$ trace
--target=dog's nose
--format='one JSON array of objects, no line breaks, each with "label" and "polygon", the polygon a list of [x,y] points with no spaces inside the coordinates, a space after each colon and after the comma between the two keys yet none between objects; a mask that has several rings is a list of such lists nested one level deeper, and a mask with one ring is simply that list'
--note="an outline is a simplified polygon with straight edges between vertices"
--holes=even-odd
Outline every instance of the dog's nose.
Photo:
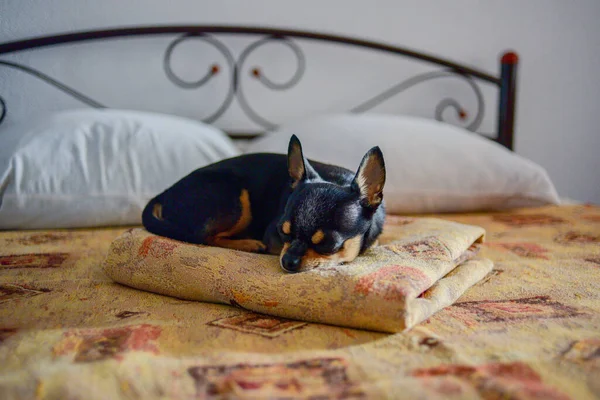
[{"label": "dog's nose", "polygon": [[300,266],[300,258],[295,256],[288,253],[287,253],[285,254],[284,254],[281,260],[282,268],[288,272],[298,272],[298,270]]}]

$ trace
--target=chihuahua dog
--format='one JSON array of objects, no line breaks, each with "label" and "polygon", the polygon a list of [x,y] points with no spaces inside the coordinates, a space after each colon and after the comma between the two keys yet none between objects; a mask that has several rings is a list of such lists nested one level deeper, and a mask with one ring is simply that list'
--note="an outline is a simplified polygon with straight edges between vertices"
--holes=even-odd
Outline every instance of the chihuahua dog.
[{"label": "chihuahua dog", "polygon": [[228,159],[197,169],[151,200],[146,206],[142,215],[143,226],[151,233],[181,241],[253,252],[269,253],[279,255],[281,267],[287,272],[300,272],[320,266],[350,262],[376,243],[385,219],[385,207],[382,193],[385,181],[385,167],[382,153],[377,146],[369,150],[363,158],[356,173],[340,167],[307,160],[304,156],[299,139],[294,135],[290,139],[287,155],[264,153],[244,155]]}]

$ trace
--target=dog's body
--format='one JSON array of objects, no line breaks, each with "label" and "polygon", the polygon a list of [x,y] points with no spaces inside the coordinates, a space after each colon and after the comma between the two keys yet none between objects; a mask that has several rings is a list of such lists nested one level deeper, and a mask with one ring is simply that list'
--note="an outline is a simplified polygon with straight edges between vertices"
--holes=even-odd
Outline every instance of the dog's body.
[{"label": "dog's body", "polygon": [[291,139],[288,155],[263,153],[245,155],[224,160],[194,171],[151,200],[143,210],[142,221],[147,230],[155,234],[191,243],[212,245],[239,250],[280,254],[281,265],[289,273],[332,262],[348,262],[373,245],[381,232],[385,216],[381,193],[385,179],[383,158],[378,148],[372,149],[364,158],[358,173],[339,167],[306,160],[302,154],[300,143],[295,136]]}]

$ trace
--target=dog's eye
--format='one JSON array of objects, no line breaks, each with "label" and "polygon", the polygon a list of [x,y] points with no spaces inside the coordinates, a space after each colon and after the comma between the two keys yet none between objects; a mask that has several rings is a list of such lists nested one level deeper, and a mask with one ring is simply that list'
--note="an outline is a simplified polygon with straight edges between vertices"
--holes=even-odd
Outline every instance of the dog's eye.
[{"label": "dog's eye", "polygon": [[314,248],[315,251],[320,254],[325,255],[330,255],[336,253],[336,249],[334,248],[320,245],[316,245]]},{"label": "dog's eye", "polygon": [[313,249],[318,253],[324,255],[330,255],[338,252],[341,247],[341,243],[339,246],[331,237],[326,236],[324,240],[317,244],[313,245]]},{"label": "dog's eye", "polygon": [[324,255],[329,255],[337,253],[340,250],[344,243],[343,237],[336,231],[330,230],[331,231],[326,231],[324,236],[320,242],[316,244],[313,244],[312,247],[317,253]]},{"label": "dog's eye", "polygon": [[323,245],[316,245],[315,247],[314,245],[314,250],[318,253],[324,255],[330,255],[334,254],[338,252],[341,246]]}]

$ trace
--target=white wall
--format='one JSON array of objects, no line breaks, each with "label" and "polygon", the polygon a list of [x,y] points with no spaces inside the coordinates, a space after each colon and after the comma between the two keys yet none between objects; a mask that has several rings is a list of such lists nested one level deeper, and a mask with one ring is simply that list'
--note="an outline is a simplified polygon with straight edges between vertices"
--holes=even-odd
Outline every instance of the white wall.
[{"label": "white wall", "polygon": [[[511,0],[488,2],[471,0],[439,1],[406,0],[372,1],[227,1],[211,2],[194,0],[186,1],[142,0],[124,2],[120,0],[87,1],[73,0],[2,0],[0,4],[0,41],[74,30],[130,25],[187,23],[261,25],[325,31],[385,41],[432,53],[496,73],[498,54],[505,49],[513,48],[520,54],[519,87],[515,151],[546,167],[562,196],[600,203],[600,79],[600,0]],[[26,62],[68,82],[112,106],[135,107],[134,98],[142,102],[141,106],[188,115],[196,114],[199,104],[206,106],[212,96],[221,96],[224,82],[212,85],[202,93],[191,91],[182,93],[166,82],[161,67],[161,51],[150,56],[152,45],[164,49],[170,39],[162,38],[152,42],[140,41],[133,52],[110,42],[91,50],[80,45],[69,49],[51,49],[4,58]],[[343,60],[346,67],[316,72],[308,66],[306,83],[298,88],[285,103],[308,114],[312,110],[334,110],[347,108],[396,77],[398,71],[388,59],[380,69],[372,67],[375,58],[353,56],[345,59],[328,49],[310,47],[306,50],[310,61],[317,57]],[[27,118],[35,108],[54,109],[78,106],[76,102],[18,73],[0,68],[0,94],[10,101],[9,121]],[[389,111],[401,106],[417,113],[431,114],[431,102],[422,102],[420,96],[430,95],[432,89],[422,89],[415,98],[408,94],[382,110]],[[294,114],[282,108],[281,98],[256,88],[266,114],[282,121]],[[219,124],[227,128],[238,128],[247,123],[235,105]],[[495,93],[485,88],[490,108],[481,129],[485,131],[493,130],[495,114]],[[104,56],[110,53],[134,65],[116,67],[114,61],[107,65]],[[336,100],[322,100],[320,95],[314,97],[315,90],[324,89],[338,95]],[[283,54],[266,52],[277,63],[290,68]],[[198,76],[198,72],[183,63],[178,68],[183,75]],[[89,79],[102,70],[110,75],[111,81]],[[340,83],[352,73],[360,73],[352,81],[357,87]],[[414,68],[403,64],[402,69],[410,75]],[[234,41],[232,47],[239,50],[244,46]],[[201,71],[211,62],[204,58],[202,66]],[[169,100],[178,91],[179,100]],[[134,87],[123,93],[125,84]],[[152,98],[158,105],[146,104]],[[38,93],[33,99],[27,94]]]}]

